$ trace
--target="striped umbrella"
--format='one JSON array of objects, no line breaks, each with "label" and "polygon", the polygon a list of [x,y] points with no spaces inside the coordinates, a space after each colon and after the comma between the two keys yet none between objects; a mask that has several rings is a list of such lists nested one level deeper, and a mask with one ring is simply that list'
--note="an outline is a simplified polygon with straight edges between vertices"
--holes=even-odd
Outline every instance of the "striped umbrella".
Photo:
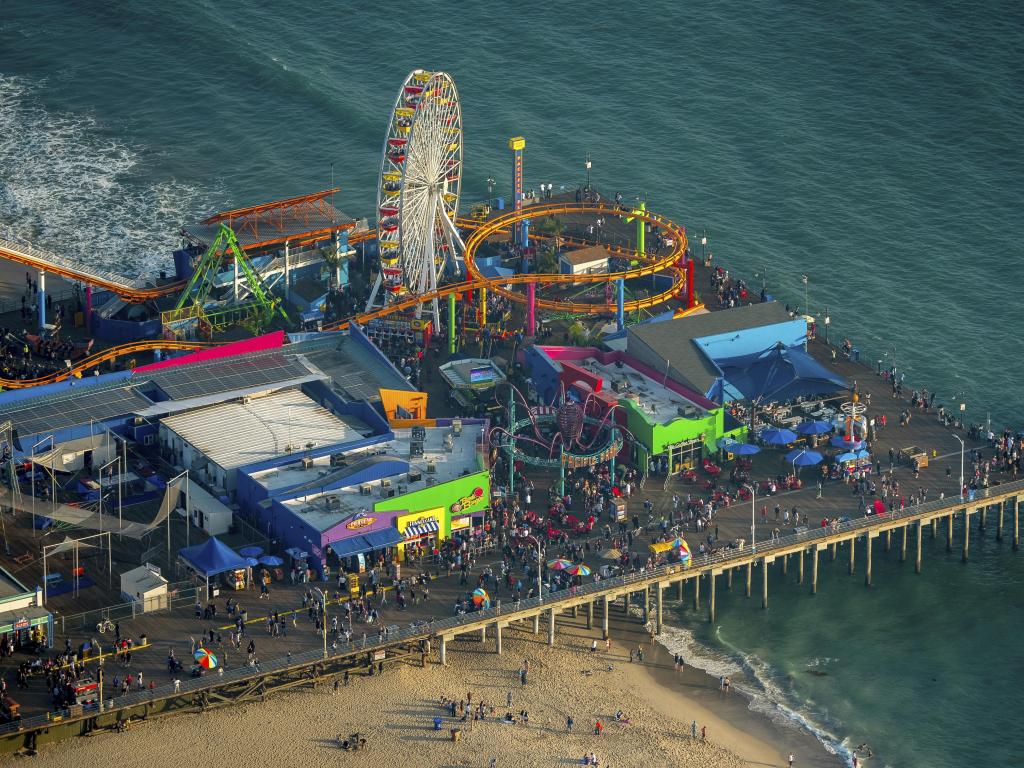
[{"label": "striped umbrella", "polygon": [[575,564],[565,569],[568,574],[575,576],[588,576],[592,573],[591,569],[584,564]]},{"label": "striped umbrella", "polygon": [[548,561],[547,566],[550,570],[565,570],[573,566],[573,562],[559,558],[556,559]]},{"label": "striped umbrella", "polygon": [[474,604],[486,608],[490,606],[490,601],[488,593],[482,588],[476,588],[472,594],[472,599]]},{"label": "striped umbrella", "polygon": [[215,655],[207,649],[203,648],[198,648],[194,654],[194,658],[200,667],[208,669],[215,669],[218,665],[218,661]]}]

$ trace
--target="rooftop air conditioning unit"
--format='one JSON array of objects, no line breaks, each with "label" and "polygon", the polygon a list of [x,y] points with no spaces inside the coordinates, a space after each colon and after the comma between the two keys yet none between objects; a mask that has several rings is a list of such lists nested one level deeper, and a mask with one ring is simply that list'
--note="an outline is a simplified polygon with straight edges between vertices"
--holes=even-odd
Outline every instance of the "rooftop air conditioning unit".
[{"label": "rooftop air conditioning unit", "polygon": [[370,484],[363,483],[359,487],[360,495],[366,496],[370,496],[372,493],[372,488]]},{"label": "rooftop air conditioning unit", "polygon": [[[428,462],[426,466],[426,470],[427,474],[436,474],[436,462]],[[429,484],[429,478],[428,481]]]},{"label": "rooftop air conditioning unit", "polygon": [[452,452],[454,445],[454,439],[451,433],[445,435],[444,442],[444,450],[447,452]]},{"label": "rooftop air conditioning unit", "polygon": [[325,496],[325,506],[327,509],[331,509],[340,507],[340,498],[336,496]]},{"label": "rooftop air conditioning unit", "polygon": [[402,483],[399,483],[397,487],[397,491],[399,495],[404,495],[407,491],[407,485]]},{"label": "rooftop air conditioning unit", "polygon": [[461,419],[453,419],[451,423],[452,429],[455,436],[460,436],[462,432],[462,428],[463,424]]},{"label": "rooftop air conditioning unit", "polygon": [[345,455],[340,453],[336,454],[332,454],[330,457],[330,466],[335,467],[340,467],[345,466]]},{"label": "rooftop air conditioning unit", "polygon": [[437,484],[437,479],[433,477],[428,477],[426,480],[426,485],[427,487],[431,487]]},{"label": "rooftop air conditioning unit", "polygon": [[408,479],[410,483],[418,482],[422,480],[422,472],[419,470],[410,470],[408,473]]},{"label": "rooftop air conditioning unit", "polygon": [[624,379],[618,379],[618,380],[613,381],[612,389],[617,393],[627,392],[629,388],[629,384],[628,380]]},{"label": "rooftop air conditioning unit", "polygon": [[140,416],[136,416],[134,419],[134,425],[137,426],[143,425],[145,422],[145,418]]},{"label": "rooftop air conditioning unit", "polygon": [[389,478],[385,478],[380,481],[382,489],[383,488],[390,487],[391,485],[391,481]]},{"label": "rooftop air conditioning unit", "polygon": [[639,393],[631,392],[626,394],[626,399],[630,400],[638,405],[640,402],[640,397]]},{"label": "rooftop air conditioning unit", "polygon": [[395,489],[390,487],[382,486],[380,490],[380,494],[381,498],[393,498],[396,494]]},{"label": "rooftop air conditioning unit", "polygon": [[303,457],[301,464],[303,469],[312,469],[314,465],[314,461],[312,457]]},{"label": "rooftop air conditioning unit", "polygon": [[692,417],[696,416],[697,412],[695,406],[690,405],[677,406],[677,415],[687,417]]},{"label": "rooftop air conditioning unit", "polygon": [[426,429],[422,426],[413,426],[411,430],[411,436],[412,440],[424,441],[426,436]]},{"label": "rooftop air conditioning unit", "polygon": [[421,458],[424,454],[424,443],[420,440],[412,440],[410,444],[410,458]]}]

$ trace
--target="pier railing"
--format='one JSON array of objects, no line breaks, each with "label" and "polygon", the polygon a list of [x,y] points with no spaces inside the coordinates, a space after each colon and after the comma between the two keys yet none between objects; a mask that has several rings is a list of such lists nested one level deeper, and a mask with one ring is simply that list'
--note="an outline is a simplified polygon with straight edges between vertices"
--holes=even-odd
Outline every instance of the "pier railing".
[{"label": "pier railing", "polygon": [[[497,620],[523,618],[544,606],[557,610],[561,604],[576,604],[581,596],[597,595],[636,583],[648,583],[687,572],[694,574],[786,550],[798,544],[810,544],[835,535],[877,528],[894,521],[932,516],[937,513],[984,505],[990,496],[1024,495],[1024,480],[984,488],[972,498],[952,497],[914,505],[889,513],[868,516],[821,528],[815,528],[757,544],[756,548],[747,545],[692,558],[688,565],[673,563],[604,579],[571,589],[497,605],[487,609],[437,620],[415,622],[405,627],[394,626],[347,641],[339,642],[329,647],[327,656],[319,649],[225,671],[209,672],[203,677],[189,678],[105,700],[105,710],[112,711],[131,708],[148,702],[187,695],[222,686],[227,683],[258,679],[266,674],[384,648],[405,642],[427,640],[440,635],[457,634],[462,627],[475,626]],[[67,710],[24,718],[0,726],[0,736],[42,728],[71,717]],[[92,716],[100,707],[95,704],[86,710]]]}]

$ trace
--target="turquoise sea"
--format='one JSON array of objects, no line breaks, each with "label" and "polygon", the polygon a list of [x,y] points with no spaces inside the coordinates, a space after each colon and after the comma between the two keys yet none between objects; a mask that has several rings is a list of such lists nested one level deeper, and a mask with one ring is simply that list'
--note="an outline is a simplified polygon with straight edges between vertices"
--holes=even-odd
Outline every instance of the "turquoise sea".
[{"label": "turquoise sea", "polygon": [[[868,361],[896,362],[909,381],[967,405],[967,419],[1021,426],[1018,382],[1024,372],[1020,288],[1024,235],[1024,9],[1011,0],[712,2],[576,3],[409,1],[398,4],[176,0],[164,3],[9,0],[0,9],[0,226],[11,226],[48,247],[129,272],[162,266],[182,224],[210,212],[327,188],[335,176],[338,206],[355,216],[372,215],[381,141],[397,87],[410,68],[446,69],[459,85],[466,129],[465,199],[485,197],[489,176],[506,197],[512,184],[507,138],[526,136],[526,186],[580,184],[589,152],[594,182],[608,193],[647,197],[650,207],[688,225],[694,242],[705,231],[716,259],[787,302],[804,305],[804,283],[811,314],[832,317],[832,334],[850,337]],[[757,670],[763,705],[805,719],[829,741],[869,741],[885,765],[1018,765],[1024,745],[1010,718],[1020,701],[1016,641],[1024,632],[1018,596],[1024,570],[1020,557],[984,544],[969,568],[931,556],[921,577],[881,566],[872,591],[855,579],[826,575],[818,598],[779,588],[768,617],[738,601],[721,609],[721,627],[694,633],[711,663],[740,663]],[[826,677],[801,673],[814,662],[829,670]]]}]

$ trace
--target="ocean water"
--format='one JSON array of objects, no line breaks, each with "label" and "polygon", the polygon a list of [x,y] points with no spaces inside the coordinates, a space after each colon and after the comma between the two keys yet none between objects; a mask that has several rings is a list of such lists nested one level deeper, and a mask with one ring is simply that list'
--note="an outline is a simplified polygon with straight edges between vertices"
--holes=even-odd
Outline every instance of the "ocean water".
[{"label": "ocean water", "polygon": [[[394,6],[285,0],[270,5],[228,0],[178,0],[168,3],[10,0],[0,14],[0,227],[9,226],[50,248],[133,274],[162,266],[182,224],[224,209],[339,185],[336,205],[354,216],[372,215],[383,132],[397,87],[410,68],[446,69],[460,89],[466,135],[464,197],[483,198],[491,176],[498,196],[511,192],[510,136],[526,136],[526,185],[575,186],[585,180],[584,159],[591,155],[593,182],[607,192],[646,197],[651,208],[687,225],[694,243],[706,231],[715,259],[791,304],[807,305],[814,315],[832,317],[832,335],[850,337],[868,361],[895,362],[911,382],[935,390],[941,401],[967,403],[967,419],[1019,426],[1024,346],[1020,332],[1024,190],[1024,10],[1012,0],[904,2],[669,2],[580,4],[413,0]],[[1013,633],[980,637],[984,624],[962,625],[944,590],[953,585],[966,608],[1006,613],[1008,599],[983,578],[1007,585],[1020,577],[1018,558],[993,552],[942,582],[937,573],[878,580],[885,588],[853,590],[838,600],[778,597],[768,614],[725,609],[720,631],[695,633],[705,647],[760,659],[767,678],[793,679],[786,701],[813,700],[805,710],[839,739],[859,732],[895,765],[926,764],[900,748],[909,743],[953,759],[968,749],[981,765],[1005,764],[1003,746],[1023,746],[1009,731],[988,740],[984,724],[1008,710],[994,671],[1014,657]],[[913,699],[891,728],[896,693],[917,690],[923,668],[966,686],[946,699]],[[940,714],[978,690],[993,698],[963,710],[953,727],[933,728]],[[824,678],[790,673],[814,657],[837,669]],[[908,646],[895,644],[905,620],[914,663],[901,663]],[[922,609],[907,621],[907,605]]]}]

